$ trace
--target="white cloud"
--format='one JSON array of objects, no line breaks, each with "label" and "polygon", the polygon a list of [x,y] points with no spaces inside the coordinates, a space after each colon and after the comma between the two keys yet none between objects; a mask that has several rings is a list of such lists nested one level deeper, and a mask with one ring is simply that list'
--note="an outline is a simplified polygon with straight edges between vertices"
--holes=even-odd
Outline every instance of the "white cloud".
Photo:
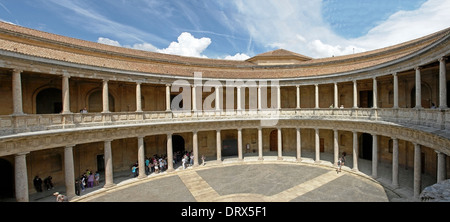
[{"label": "white cloud", "polygon": [[99,37],[97,41],[99,43],[108,45],[121,47],[121,45],[118,41],[112,40],[108,38],[103,37]]},{"label": "white cloud", "polygon": [[226,60],[239,60],[241,61],[246,60],[250,58],[250,56],[249,56],[244,53],[238,53],[233,56],[229,55],[224,58]]},{"label": "white cloud", "polygon": [[206,56],[202,55],[203,52],[211,43],[212,42],[210,38],[202,38],[198,39],[193,36],[193,35],[187,32],[183,32],[178,38],[178,42],[173,42],[167,47],[169,48],[162,49],[158,49],[157,52],[176,55],[194,57],[201,57],[206,58]]},{"label": "white cloud", "polygon": [[282,48],[312,57],[319,58],[350,54],[387,47],[421,37],[441,30],[450,27],[450,19],[446,19],[450,11],[450,1],[434,0],[429,0],[423,4],[418,9],[409,11],[400,11],[390,16],[386,21],[382,21],[365,35],[357,38],[347,39],[338,35],[332,31],[330,27],[322,18],[321,1],[300,0],[269,0],[265,1],[253,0],[235,0],[234,4],[240,14],[236,16],[236,22],[246,28],[254,42],[268,48]]}]

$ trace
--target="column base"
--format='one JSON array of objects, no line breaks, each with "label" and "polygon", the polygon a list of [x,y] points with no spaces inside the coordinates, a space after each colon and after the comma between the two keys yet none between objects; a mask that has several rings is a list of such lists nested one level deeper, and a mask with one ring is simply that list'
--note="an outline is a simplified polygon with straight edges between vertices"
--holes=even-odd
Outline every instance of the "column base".
[{"label": "column base", "polygon": [[277,157],[277,160],[283,160],[283,157]]},{"label": "column base", "polygon": [[106,184],[102,187],[105,188],[107,188],[105,189],[110,188],[116,186],[116,184],[112,183],[110,184]]},{"label": "column base", "polygon": [[258,160],[259,161],[263,161],[265,159],[263,157],[259,157]]}]

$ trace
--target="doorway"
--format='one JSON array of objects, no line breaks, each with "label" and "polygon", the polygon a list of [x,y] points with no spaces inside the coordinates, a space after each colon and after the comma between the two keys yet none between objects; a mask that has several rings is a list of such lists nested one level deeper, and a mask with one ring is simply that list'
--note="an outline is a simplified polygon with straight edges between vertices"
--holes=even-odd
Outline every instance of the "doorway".
[{"label": "doorway", "polygon": [[368,160],[372,160],[373,139],[372,135],[367,133],[363,133],[362,135],[361,133],[360,142],[360,158]]},{"label": "doorway", "polygon": [[48,88],[39,92],[36,97],[36,114],[56,114],[61,113],[62,109],[62,91],[58,89],[54,88]]},{"label": "doorway", "polygon": [[273,130],[272,132],[271,130],[270,137],[270,151],[277,151],[278,149],[278,134],[277,130]]},{"label": "doorway", "polygon": [[372,108],[373,106],[373,91],[371,90],[369,91],[361,91],[359,92],[360,104],[360,108]]},{"label": "doorway", "polygon": [[9,161],[0,158],[0,173],[2,176],[2,181],[0,184],[0,199],[9,198],[13,198],[14,196],[14,170],[12,165]]},{"label": "doorway", "polygon": [[104,155],[97,155],[97,171],[102,172],[104,172],[105,168]]},{"label": "doorway", "polygon": [[183,154],[184,154],[185,150],[185,141],[183,137],[179,135],[172,135],[172,140],[173,152],[179,152]]}]

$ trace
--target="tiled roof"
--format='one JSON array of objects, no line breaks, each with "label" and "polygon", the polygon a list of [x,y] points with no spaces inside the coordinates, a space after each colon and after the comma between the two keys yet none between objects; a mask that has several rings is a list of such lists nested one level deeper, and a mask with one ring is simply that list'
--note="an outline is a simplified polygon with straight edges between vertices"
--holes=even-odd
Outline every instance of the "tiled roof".
[{"label": "tiled roof", "polygon": [[436,33],[414,40],[393,46],[367,52],[327,58],[314,59],[295,53],[284,50],[277,50],[259,55],[257,56],[278,55],[284,55],[297,56],[310,59],[296,65],[270,66],[259,66],[247,61],[236,61],[212,59],[196,58],[164,54],[106,45],[67,37],[0,22],[0,49],[26,55],[54,60],[63,61],[91,66],[146,73],[182,76],[193,76],[193,72],[203,72],[203,77],[220,78],[283,78],[322,75],[352,71],[370,67],[388,62],[411,54],[426,47],[444,37],[449,35],[450,29],[446,29]]}]

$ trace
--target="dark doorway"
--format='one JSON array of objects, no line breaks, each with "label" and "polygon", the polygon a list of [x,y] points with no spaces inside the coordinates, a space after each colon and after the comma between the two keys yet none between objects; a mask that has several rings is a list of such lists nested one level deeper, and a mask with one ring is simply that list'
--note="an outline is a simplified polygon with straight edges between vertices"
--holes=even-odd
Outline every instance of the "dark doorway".
[{"label": "dark doorway", "polygon": [[2,182],[0,184],[0,199],[11,198],[15,197],[14,196],[14,170],[12,164],[8,161],[0,158],[0,174],[2,178]]},{"label": "dark doorway", "polygon": [[360,154],[360,158],[368,160],[372,160],[372,152],[373,138],[371,134],[363,133],[360,138],[361,138]]},{"label": "dark doorway", "polygon": [[321,153],[325,152],[324,139],[325,138],[320,138],[320,151]]},{"label": "dark doorway", "polygon": [[271,130],[270,137],[270,151],[277,151],[278,149],[278,134],[277,130],[273,130],[272,132]]},{"label": "dark doorway", "polygon": [[62,91],[58,89],[54,88],[48,88],[39,92],[36,97],[36,114],[56,114],[61,112],[62,110]]},{"label": "dark doorway", "polygon": [[177,152],[184,153],[185,151],[185,141],[183,137],[179,135],[174,135],[173,134],[172,139],[173,152]]},{"label": "dark doorway", "polygon": [[238,155],[237,140],[235,139],[230,139],[226,140],[223,140],[222,145],[222,156],[234,156]]},{"label": "dark doorway", "polygon": [[372,108],[373,106],[373,91],[360,91],[360,108]]},{"label": "dark doorway", "polygon": [[97,155],[97,171],[102,172],[106,169],[105,168],[104,155]]}]

